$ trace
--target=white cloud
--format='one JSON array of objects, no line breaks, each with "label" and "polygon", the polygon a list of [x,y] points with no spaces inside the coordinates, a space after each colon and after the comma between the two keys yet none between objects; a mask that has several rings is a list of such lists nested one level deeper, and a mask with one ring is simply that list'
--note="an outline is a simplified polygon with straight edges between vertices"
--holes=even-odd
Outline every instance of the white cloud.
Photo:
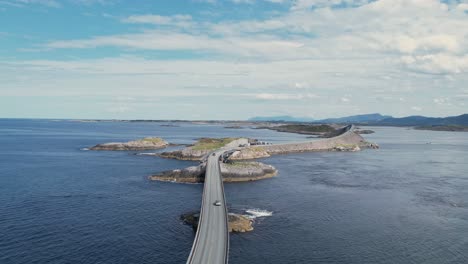
[{"label": "white cloud", "polygon": [[318,98],[318,96],[314,94],[278,94],[264,93],[260,93],[262,94],[257,94],[256,93],[255,98],[265,100],[296,100],[309,99],[313,99]]},{"label": "white cloud", "polygon": [[468,11],[468,3],[461,3],[457,5],[456,9],[459,11],[463,12]]},{"label": "white cloud", "polygon": [[341,5],[356,6],[367,4],[370,0],[296,0],[293,5],[291,9],[293,10],[297,10],[313,8],[330,7]]},{"label": "white cloud", "polygon": [[122,20],[125,23],[145,24],[166,25],[175,25],[179,26],[190,25],[190,20],[191,22],[192,18],[190,15],[182,15],[178,14],[180,15],[167,16],[155,15],[136,15],[130,16]]},{"label": "white cloud", "polygon": [[62,7],[65,2],[81,5],[86,5],[97,4],[106,5],[111,4],[111,0],[69,0],[65,1],[53,0],[3,0],[5,1],[0,1],[0,5],[5,5],[13,7],[25,7],[29,5],[41,5],[47,7],[58,8]]},{"label": "white cloud", "polygon": [[[203,94],[214,96],[231,96],[242,94],[255,99],[256,103],[268,104],[293,102],[300,112],[300,107],[323,112],[338,101],[342,111],[375,111],[383,107],[396,114],[406,111],[432,111],[425,104],[434,105],[433,98],[449,98],[456,95],[468,82],[468,17],[463,4],[451,1],[447,4],[437,0],[379,0],[375,1],[331,0],[299,0],[295,1],[269,0],[289,4],[289,11],[272,13],[264,18],[237,20],[222,19],[212,23],[203,16],[178,14],[164,16],[157,14],[133,15],[120,20],[129,30],[115,35],[98,35],[81,39],[58,39],[41,45],[47,50],[57,49],[91,49],[102,47],[114,47],[122,54],[130,54],[142,57],[121,57],[91,60],[78,59],[69,61],[40,60],[3,62],[2,83],[13,88],[6,91],[0,91],[1,95],[32,93],[69,93],[68,86],[93,95],[97,93],[129,96],[124,91],[131,87],[145,94],[165,96],[196,96]],[[189,51],[176,59],[159,60],[144,58],[144,50],[169,51]],[[44,72],[58,72],[74,78],[67,80],[55,80],[53,75],[40,74]],[[315,100],[313,106],[303,106],[319,94],[321,100]],[[86,88],[91,87],[114,87],[116,91]],[[379,102],[369,102],[368,98],[381,98]],[[32,75],[37,79],[31,82]]]},{"label": "white cloud", "polygon": [[442,53],[432,54],[420,56],[406,56],[402,57],[402,61],[405,66],[409,69],[428,73],[441,74],[453,74],[464,73],[468,72],[468,55],[460,56],[456,56],[448,54]]},{"label": "white cloud", "polygon": [[255,2],[255,0],[230,0],[234,3],[239,4],[251,4]]},{"label": "white cloud", "polygon": [[190,0],[194,2],[205,3],[213,4],[217,3],[217,0]]},{"label": "white cloud", "polygon": [[[155,25],[165,25],[164,29],[148,29],[142,32],[93,37],[88,39],[58,40],[46,44],[46,48],[90,48],[110,46],[135,49],[160,50],[188,50],[219,55],[234,59],[249,59],[253,57],[263,60],[292,60],[318,58],[331,59],[340,58],[344,60],[356,58],[370,58],[386,60],[390,67],[398,67],[401,61],[404,69],[433,74],[460,73],[465,72],[465,56],[468,52],[468,20],[466,14],[459,12],[460,4],[452,8],[437,0],[380,0],[376,1],[358,0],[300,0],[292,2],[294,6],[324,6],[316,9],[297,9],[263,20],[221,21],[217,23],[201,22],[187,15],[162,16],[153,14],[129,16],[122,22]],[[329,6],[346,5],[352,8],[329,9]]]},{"label": "white cloud", "polygon": [[442,97],[440,98],[434,98],[433,101],[435,104],[440,105],[452,106],[452,104],[450,98],[446,97]]},{"label": "white cloud", "polygon": [[58,8],[56,7],[61,7],[61,5],[58,1],[54,0],[13,0],[9,1],[2,2],[4,3],[9,3],[13,6],[21,7],[29,4],[37,4],[46,6],[51,7]]}]

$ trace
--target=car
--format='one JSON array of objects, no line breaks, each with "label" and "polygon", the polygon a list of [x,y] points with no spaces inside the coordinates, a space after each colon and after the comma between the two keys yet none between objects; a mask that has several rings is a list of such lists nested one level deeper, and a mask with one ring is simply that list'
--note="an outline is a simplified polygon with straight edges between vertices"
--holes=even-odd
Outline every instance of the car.
[{"label": "car", "polygon": [[216,200],[213,204],[216,206],[221,206],[221,202],[218,200]]},{"label": "car", "polygon": [[215,156],[216,154],[217,153],[212,153],[212,156]]}]

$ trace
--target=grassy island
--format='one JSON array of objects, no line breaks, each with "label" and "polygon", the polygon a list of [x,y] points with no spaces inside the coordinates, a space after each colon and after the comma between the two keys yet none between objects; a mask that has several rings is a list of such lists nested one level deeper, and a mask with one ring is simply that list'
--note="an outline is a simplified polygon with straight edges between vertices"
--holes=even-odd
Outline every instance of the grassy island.
[{"label": "grassy island", "polygon": [[196,142],[192,148],[194,150],[212,150],[220,148],[225,146],[233,141],[239,139],[237,138],[201,138]]}]

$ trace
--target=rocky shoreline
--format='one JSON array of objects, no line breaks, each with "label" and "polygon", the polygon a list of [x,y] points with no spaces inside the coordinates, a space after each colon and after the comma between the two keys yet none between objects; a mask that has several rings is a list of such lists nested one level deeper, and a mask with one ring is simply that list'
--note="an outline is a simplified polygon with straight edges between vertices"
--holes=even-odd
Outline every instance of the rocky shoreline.
[{"label": "rocky shoreline", "polygon": [[[363,137],[359,135],[359,131],[353,131],[350,126],[349,126],[333,130],[332,132],[328,132],[321,135],[324,139],[310,141],[298,143],[292,143],[269,145],[257,145],[244,147],[240,150],[234,152],[229,158],[229,160],[246,160],[270,157],[271,155],[293,153],[324,151],[357,151],[368,148],[373,149],[380,148],[377,144],[366,141]],[[184,149],[170,152],[164,152],[158,155],[165,158],[172,158],[182,160],[186,160],[199,161],[214,149],[202,148],[196,148],[198,141],[194,146],[188,147]],[[243,138],[231,141],[234,143],[238,143],[242,140],[242,145],[246,145],[251,140]],[[221,141],[226,139],[209,139]]]},{"label": "rocky shoreline", "polygon": [[[229,213],[228,216],[228,232],[238,232],[242,233],[251,231],[254,229],[252,225],[253,221],[248,217],[244,215]],[[199,212],[191,212],[189,213],[183,214],[180,218],[184,223],[191,226],[196,231],[198,227],[199,217]]]},{"label": "rocky shoreline", "polygon": [[114,142],[99,144],[88,149],[93,150],[117,151],[131,151],[150,150],[161,149],[169,146],[169,143],[161,138],[155,137],[148,137],[141,139],[125,142]]},{"label": "rocky shoreline", "polygon": [[[220,163],[221,174],[224,182],[241,182],[254,181],[269,178],[276,176],[278,172],[275,167],[259,162],[249,162],[231,161],[227,163]],[[149,179],[155,181],[175,182],[182,183],[202,183],[204,180],[206,169],[206,164],[204,163],[197,166],[191,166],[186,168],[166,171],[153,175],[149,176]]]},{"label": "rocky shoreline", "polygon": [[159,156],[164,158],[168,158],[181,160],[196,161],[200,160],[214,150],[218,149],[222,147],[226,147],[231,145],[236,147],[240,145],[247,144],[248,140],[244,138],[201,138],[193,145],[180,150],[173,151],[160,153]]},{"label": "rocky shoreline", "polygon": [[358,129],[354,131],[356,132],[354,133],[361,134],[371,134],[375,133],[375,131],[367,129]]}]

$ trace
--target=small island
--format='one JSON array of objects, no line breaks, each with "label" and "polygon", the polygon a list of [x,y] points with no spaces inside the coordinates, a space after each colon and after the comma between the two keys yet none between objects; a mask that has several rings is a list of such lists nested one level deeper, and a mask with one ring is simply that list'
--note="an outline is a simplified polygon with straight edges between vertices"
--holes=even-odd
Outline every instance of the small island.
[{"label": "small island", "polygon": [[220,165],[222,177],[224,182],[242,182],[259,180],[272,177],[277,175],[277,170],[273,166],[258,162],[250,162],[246,160],[270,157],[271,155],[293,153],[324,151],[353,152],[368,148],[377,149],[378,145],[367,141],[354,131],[352,126],[348,126],[336,129],[326,134],[333,134],[334,137],[319,140],[296,143],[277,144],[273,145],[269,144],[258,145],[259,141],[254,139],[242,138],[204,138],[200,139],[193,145],[180,150],[169,152],[164,152],[158,155],[165,158],[172,158],[182,160],[192,160],[202,162],[197,166],[193,166],[182,169],[178,169],[162,172],[149,176],[149,180],[184,183],[199,183],[204,181],[206,166],[206,157],[213,151],[223,147],[230,147],[232,150],[224,156]]},{"label": "small island", "polygon": [[[224,182],[241,182],[252,181],[269,178],[276,176],[278,171],[273,166],[258,162],[234,161],[229,161],[225,163],[220,163],[221,174]],[[199,183],[204,182],[206,168],[206,164],[202,162],[202,164],[181,169],[166,171],[150,176],[149,175],[149,180],[184,183]]]},{"label": "small island", "polygon": [[132,141],[126,142],[115,142],[99,144],[94,146],[89,149],[91,150],[95,150],[118,151],[131,151],[150,150],[161,149],[166,147],[170,144],[161,138],[157,137],[149,137],[145,138]]},{"label": "small island", "polygon": [[359,129],[354,131],[356,132],[354,133],[361,134],[371,134],[375,133],[375,131],[367,129]]},{"label": "small island", "polygon": [[[222,147],[228,146],[230,144],[236,144],[236,141],[240,138],[200,138],[195,144],[184,149],[170,152],[164,152],[158,155],[164,158],[169,158],[183,160],[189,160],[198,161],[212,151]],[[248,144],[247,139],[243,139],[241,143]]]},{"label": "small island", "polygon": [[[252,225],[253,221],[248,217],[240,214],[228,213],[228,232],[238,232],[242,233],[251,231],[254,229]],[[198,228],[199,216],[200,216],[199,212],[191,212],[182,215],[181,220],[186,224],[192,226],[195,232]]]}]

